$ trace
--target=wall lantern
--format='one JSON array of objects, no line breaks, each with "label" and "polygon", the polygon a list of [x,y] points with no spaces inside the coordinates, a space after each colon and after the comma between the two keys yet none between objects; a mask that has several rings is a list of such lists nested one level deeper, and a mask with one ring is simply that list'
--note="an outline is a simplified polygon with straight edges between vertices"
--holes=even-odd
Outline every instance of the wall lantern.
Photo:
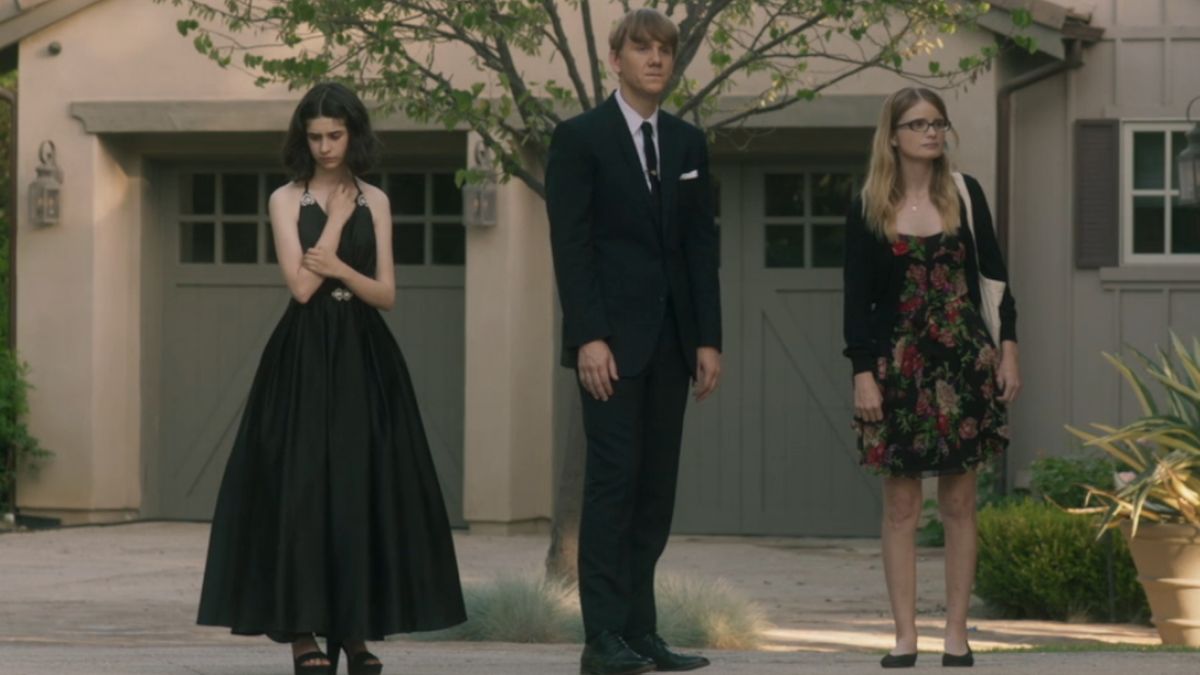
[{"label": "wall lantern", "polygon": [[491,227],[497,225],[497,182],[493,167],[492,154],[481,140],[475,144],[473,169],[485,172],[486,176],[482,181],[465,184],[462,189],[464,217],[464,225],[471,227]]},{"label": "wall lantern", "polygon": [[53,226],[59,222],[61,209],[61,190],[63,175],[56,162],[56,150],[52,141],[44,141],[39,148],[39,158],[40,164],[37,168],[37,177],[29,186],[30,219],[35,227]]},{"label": "wall lantern", "polygon": [[[1200,205],[1200,123],[1197,123],[1187,134],[1188,146],[1177,156],[1180,191],[1180,202],[1185,205]],[[1190,110],[1193,104],[1200,99],[1199,95],[1188,104],[1187,111],[1187,121],[1191,122]]]}]

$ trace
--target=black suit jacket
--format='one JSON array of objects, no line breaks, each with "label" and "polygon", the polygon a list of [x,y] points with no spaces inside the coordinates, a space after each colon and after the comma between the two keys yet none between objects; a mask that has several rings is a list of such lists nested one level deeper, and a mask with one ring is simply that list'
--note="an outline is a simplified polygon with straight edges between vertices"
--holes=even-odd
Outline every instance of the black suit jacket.
[{"label": "black suit jacket", "polygon": [[[658,119],[662,210],[656,209],[632,137],[615,97],[610,96],[602,105],[557,125],[552,138],[546,176],[546,194],[553,257],[563,315],[563,365],[574,368],[578,347],[595,339],[605,339],[612,350],[621,376],[636,374],[645,368],[656,346],[668,299],[672,303],[685,355],[694,373],[697,346],[722,347],[718,271],[719,244],[712,209],[707,147],[704,132],[661,110]],[[696,178],[680,181],[680,176],[695,171]]]}]

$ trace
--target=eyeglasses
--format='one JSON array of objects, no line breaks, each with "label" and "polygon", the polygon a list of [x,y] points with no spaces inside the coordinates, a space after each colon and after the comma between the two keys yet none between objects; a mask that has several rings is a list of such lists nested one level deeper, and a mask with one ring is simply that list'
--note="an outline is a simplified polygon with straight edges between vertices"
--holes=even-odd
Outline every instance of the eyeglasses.
[{"label": "eyeglasses", "polygon": [[942,119],[929,120],[925,119],[916,119],[914,120],[896,125],[896,129],[905,128],[918,133],[923,133],[932,127],[935,132],[941,133],[951,128],[951,124],[948,120]]}]

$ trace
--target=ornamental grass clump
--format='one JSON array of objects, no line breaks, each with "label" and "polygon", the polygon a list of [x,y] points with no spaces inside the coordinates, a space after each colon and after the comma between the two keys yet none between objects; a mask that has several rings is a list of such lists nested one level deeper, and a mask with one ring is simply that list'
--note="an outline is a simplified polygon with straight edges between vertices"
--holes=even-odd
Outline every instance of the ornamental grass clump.
[{"label": "ornamental grass clump", "polygon": [[[528,643],[580,643],[584,639],[576,586],[565,582],[525,576],[510,576],[464,586],[464,597],[468,618],[465,623],[445,630],[413,635],[415,639],[440,641],[494,641]],[[659,575],[656,589],[658,632],[670,644],[682,647],[701,647],[721,649],[755,649],[768,626],[762,610],[753,602],[740,596],[724,582],[687,576]]]},{"label": "ornamental grass clump", "polygon": [[1088,485],[1088,505],[1072,512],[1099,514],[1101,531],[1128,521],[1134,537],[1142,521],[1200,527],[1200,340],[1193,338],[1191,350],[1172,332],[1172,354],[1159,348],[1157,362],[1137,350],[1132,351],[1152,382],[1158,382],[1165,394],[1165,405],[1159,405],[1149,388],[1121,357],[1105,353],[1104,357],[1114,365],[1133,389],[1142,408],[1143,416],[1121,428],[1092,423],[1095,433],[1068,426],[1069,431],[1090,446],[1102,449],[1119,464],[1115,485]]}]

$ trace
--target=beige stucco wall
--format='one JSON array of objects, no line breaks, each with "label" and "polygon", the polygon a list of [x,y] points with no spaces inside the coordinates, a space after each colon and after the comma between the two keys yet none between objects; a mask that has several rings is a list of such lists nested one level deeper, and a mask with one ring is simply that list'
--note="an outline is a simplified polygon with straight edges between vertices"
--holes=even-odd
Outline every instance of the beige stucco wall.
[{"label": "beige stucco wall", "polygon": [[[177,8],[135,0],[112,0],[97,4],[26,38],[20,43],[18,171],[16,179],[21,191],[34,179],[38,145],[44,140],[54,140],[64,177],[61,224],[45,229],[32,229],[26,208],[18,208],[16,340],[21,357],[30,364],[30,430],[55,456],[37,476],[22,475],[17,496],[23,512],[61,516],[66,522],[118,519],[135,515],[141,504],[141,229],[147,216],[143,211],[144,184],[141,157],[122,153],[84,129],[68,112],[70,102],[96,100],[232,98],[291,98],[282,88],[260,90],[245,76],[219,70],[196,53],[174,30]],[[55,57],[46,48],[58,41],[63,51]]]},{"label": "beige stucco wall", "polygon": [[468,228],[466,280],[466,419],[464,457],[464,515],[474,531],[527,531],[543,529],[549,518],[553,437],[552,382],[557,344],[553,310],[554,284],[549,252],[549,229],[542,200],[518,179],[497,187],[497,226]]},{"label": "beige stucco wall", "polygon": [[[251,77],[236,70],[222,70],[197,53],[174,29],[181,9],[144,0],[105,0],[23,40],[20,46],[21,90],[18,186],[34,180],[37,144],[52,138],[65,176],[62,224],[33,231],[19,208],[17,346],[31,367],[31,431],[56,455],[39,477],[23,476],[19,501],[24,510],[62,515],[70,519],[111,519],[137,513],[142,501],[143,357],[143,231],[154,219],[143,157],[87,132],[67,111],[71,103],[113,101],[294,101],[298,94],[280,86],[257,88]],[[515,180],[500,188],[500,226],[468,231],[465,450],[465,513],[479,527],[535,526],[549,517],[554,406],[552,395],[556,352],[553,287],[543,201]],[[963,144],[957,154],[961,165],[992,189],[995,128],[993,108],[994,74],[987,71],[967,91],[946,92]],[[836,86],[828,95],[885,94],[908,81],[883,72],[867,72]],[[966,32],[950,39],[938,59],[947,64],[993,40],[989,34]],[[559,59],[527,58],[528,79],[567,81]],[[453,65],[458,82],[477,79],[463,51],[438,47],[439,63]],[[594,7],[601,46],[620,5],[601,2]],[[564,19],[575,45],[584,44],[577,16]],[[742,82],[730,95],[753,95],[761,82]],[[707,59],[702,52],[693,75],[703,76]],[[257,129],[263,120],[247,115],[245,126]],[[63,46],[57,57],[46,51],[52,41]]]}]

